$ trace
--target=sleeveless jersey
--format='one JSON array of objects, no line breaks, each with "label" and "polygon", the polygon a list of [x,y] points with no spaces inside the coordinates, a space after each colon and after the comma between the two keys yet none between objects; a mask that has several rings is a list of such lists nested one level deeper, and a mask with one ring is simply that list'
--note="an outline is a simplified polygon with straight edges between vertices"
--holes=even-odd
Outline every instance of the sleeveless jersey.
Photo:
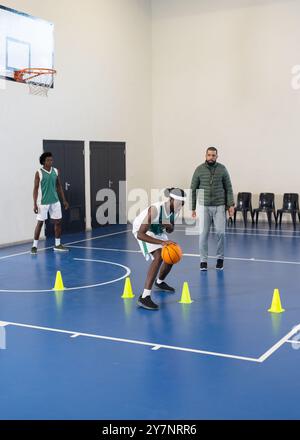
[{"label": "sleeveless jersey", "polygon": [[38,171],[40,179],[41,201],[41,205],[46,205],[53,204],[59,201],[59,199],[56,186],[57,182],[58,173],[57,169],[52,167],[49,172],[43,168]]},{"label": "sleeveless jersey", "polygon": [[[149,229],[149,231],[157,235],[161,235],[165,232],[165,228],[164,224],[169,224],[174,225],[175,218],[174,213],[167,214],[165,210],[165,202],[159,202],[152,205],[150,205],[155,207],[157,211],[157,216],[153,219]],[[139,230],[142,224],[148,213],[150,206],[140,213],[138,217],[134,220],[133,225],[133,234],[136,234]]]}]

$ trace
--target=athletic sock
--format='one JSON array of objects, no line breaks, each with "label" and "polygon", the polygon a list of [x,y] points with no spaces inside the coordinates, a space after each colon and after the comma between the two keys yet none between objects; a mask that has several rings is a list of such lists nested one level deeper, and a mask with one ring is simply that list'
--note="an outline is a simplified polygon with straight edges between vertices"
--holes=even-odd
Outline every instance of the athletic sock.
[{"label": "athletic sock", "polygon": [[55,246],[59,246],[61,243],[61,242],[60,238],[55,238]]},{"label": "athletic sock", "polygon": [[38,245],[38,241],[40,240],[34,240],[33,243],[33,247],[36,247],[37,249]]},{"label": "athletic sock", "polygon": [[165,281],[163,280],[162,280],[158,278],[157,277],[156,283],[159,284],[163,283]]},{"label": "athletic sock", "polygon": [[146,297],[151,295],[151,290],[145,289],[144,290],[144,291],[142,295],[142,298],[146,298]]}]

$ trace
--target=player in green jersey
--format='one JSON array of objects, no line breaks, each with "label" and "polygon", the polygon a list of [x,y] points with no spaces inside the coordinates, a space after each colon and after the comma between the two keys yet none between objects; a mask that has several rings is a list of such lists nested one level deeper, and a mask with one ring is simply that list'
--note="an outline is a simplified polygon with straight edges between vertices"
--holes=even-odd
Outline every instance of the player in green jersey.
[{"label": "player in green jersey", "polygon": [[[59,194],[65,209],[69,209],[69,205],[65,197],[61,183],[58,170],[52,166],[53,164],[53,158],[51,152],[45,152],[40,157],[40,164],[43,166],[35,174],[33,194],[34,207],[34,211],[37,215],[37,225],[35,229],[33,245],[31,249],[31,254],[36,255],[37,253],[38,243],[42,227],[47,218],[49,213],[51,219],[54,221],[55,241],[54,251],[63,252],[68,251],[68,248],[61,244],[61,225],[62,213],[60,200],[59,199]],[[41,200],[39,204],[38,203],[39,190],[41,194]]]}]

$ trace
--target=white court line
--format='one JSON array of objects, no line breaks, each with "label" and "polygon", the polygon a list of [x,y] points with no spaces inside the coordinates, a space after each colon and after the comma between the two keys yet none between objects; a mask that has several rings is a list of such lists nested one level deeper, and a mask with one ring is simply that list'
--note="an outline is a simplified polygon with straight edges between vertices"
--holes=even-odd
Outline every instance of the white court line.
[{"label": "white court line", "polygon": [[97,247],[81,246],[74,246],[72,245],[68,247],[81,249],[96,250],[106,251],[119,252],[137,253],[142,253],[142,251],[138,250],[119,249],[111,248],[101,248]]},{"label": "white court line", "polygon": [[[190,352],[215,356],[242,360],[261,363],[267,359],[285,343],[288,342],[296,342],[288,339],[300,330],[300,324],[294,328],[285,336],[273,346],[258,359],[254,358],[207,351],[166,345],[133,340],[110,337],[64,330],[38,326],[16,323],[12,322],[0,321],[0,326],[3,327],[9,325],[35,329],[55,332],[69,334],[74,338],[82,336],[127,343],[142,345],[147,346],[151,346],[153,351],[162,348],[174,350]],[[90,241],[97,239],[129,232],[131,229],[120,231],[113,233],[98,236],[67,243],[65,245],[70,245],[83,242]],[[227,257],[226,259],[231,259],[247,261],[271,262],[290,264],[300,264],[299,262],[272,261],[273,260],[256,260],[253,258],[250,259],[234,258]],[[8,258],[29,253],[30,251],[23,252],[0,257],[0,259]],[[236,234],[232,233],[232,235],[246,235],[265,236],[262,234]],[[187,256],[199,257],[199,254],[184,254]],[[53,246],[40,249],[40,251],[53,248]],[[107,248],[93,248],[95,249],[108,250]],[[121,250],[113,249],[117,251],[129,252],[126,250]],[[85,260],[88,261],[100,261],[98,260]],[[265,234],[269,237],[273,236],[269,234]],[[288,238],[295,238],[293,235]],[[278,235],[272,235],[275,237],[278,237]],[[138,253],[139,251],[130,251]],[[216,257],[208,257],[212,259]],[[85,259],[77,259],[81,261]]]},{"label": "white court line", "polygon": [[46,331],[67,334],[71,335],[71,337],[76,337],[80,336],[84,337],[93,338],[112,341],[152,347],[152,350],[157,350],[163,348],[172,350],[188,352],[205,355],[235,359],[253,362],[260,362],[260,360],[253,358],[228,354],[195,349],[167,345],[148,342],[136,340],[121,338],[112,337],[94,334],[84,333],[73,331],[64,330],[53,328],[31,325],[6,321],[2,324],[20,327]]},{"label": "white court line", "polygon": [[[284,237],[286,234],[286,233],[290,234],[294,234],[290,236],[292,236],[300,234],[300,233],[299,229],[295,230],[289,229],[291,230],[279,230],[281,229],[277,230],[278,234],[276,235],[280,236],[281,233]],[[225,230],[230,230],[234,231],[236,230],[243,231],[247,231],[247,229],[250,233],[250,227],[245,229],[246,228],[231,227],[233,228],[229,227]],[[261,229],[254,227],[253,227],[252,231],[255,232],[255,231],[262,232],[267,232],[270,230],[268,229]],[[276,228],[275,231],[273,232],[276,232]]]},{"label": "white court line", "polygon": [[[126,233],[129,231],[131,231],[131,229],[125,229],[127,230],[120,231],[113,233],[106,234],[94,237],[84,239],[72,242],[66,243],[63,244],[66,246],[67,246],[78,243],[95,240],[96,239],[103,238],[116,235],[119,234]],[[2,256],[1,255],[0,260],[10,258],[17,256],[28,254],[30,254],[30,251],[24,251],[19,253]],[[48,247],[43,248],[39,248],[38,252],[39,252],[51,249],[53,248],[53,245]]]},{"label": "white court line", "polygon": [[0,321],[0,326],[4,327],[9,325],[13,326],[33,329],[65,334],[71,335],[70,338],[75,338],[80,336],[85,337],[112,341],[152,347],[151,350],[156,351],[162,348],[171,350],[188,352],[193,353],[218,357],[228,358],[247,361],[258,363],[262,363],[278,350],[284,343],[290,342],[289,338],[300,331],[300,324],[297,325],[288,333],[261,356],[258,358],[254,358],[210,351],[181,347],[136,340],[112,337],[75,331],[64,330],[60,329],[13,322],[5,321]]},{"label": "white court line", "polygon": [[109,237],[112,236],[117,235],[131,231],[131,229],[127,229],[120,231],[103,235],[92,237],[76,241],[67,243],[64,245],[70,245],[83,242],[95,240],[101,238]]},{"label": "white court line", "polygon": [[294,334],[299,332],[300,330],[300,324],[299,324],[293,328],[288,334],[281,339],[268,350],[262,355],[259,359],[260,362],[264,362],[267,359],[285,343],[289,340],[289,338],[293,336]]},{"label": "white court line", "polygon": [[[116,235],[129,232],[132,230],[130,229],[125,229],[127,230],[120,231],[113,233],[106,234],[94,237],[84,239],[76,241],[65,243],[66,246],[70,246],[74,244],[85,242]],[[226,234],[233,235],[245,235],[259,237],[263,236],[267,237],[288,238],[300,238],[300,236],[286,235],[263,234],[236,233],[226,231]],[[30,254],[30,251],[23,251],[23,252],[2,256],[0,258],[0,260],[6,259],[22,255]],[[37,251],[39,252],[51,249],[54,247],[52,246],[48,246],[50,247],[41,248]],[[178,229],[178,225],[177,228],[176,228],[178,232],[185,232],[185,228],[191,228],[190,226],[184,227],[184,229]],[[216,232],[212,231],[211,232],[212,234],[216,234]],[[188,234],[186,235],[190,236],[193,234]],[[182,226],[184,225],[179,225]]]},{"label": "white court line", "polygon": [[[253,231],[266,232],[267,232],[271,229],[267,228],[263,229],[261,228],[257,228],[254,224],[253,228],[251,222],[247,228],[231,226],[227,227],[228,230],[232,229],[235,230],[239,230],[243,231],[248,229],[250,231],[251,228]],[[278,233],[291,233],[295,234],[300,233],[299,229],[294,229],[296,230],[290,229],[283,229],[277,228]],[[275,229],[276,231],[276,228]]]},{"label": "white court line", "polygon": [[[256,237],[267,237],[284,238],[293,238],[300,239],[300,236],[286,235],[267,234],[259,234],[241,233],[237,233],[225,231],[227,232],[224,234],[231,235],[239,235],[244,236],[244,235]],[[216,234],[215,230],[211,233]]]},{"label": "white court line", "polygon": [[[19,253],[7,255],[6,256],[2,256],[1,255],[0,260],[14,257],[27,254],[30,254],[30,251],[24,251]],[[40,251],[48,249],[50,249],[50,247],[48,248],[44,248],[40,249]]]},{"label": "white court line", "polygon": [[300,344],[300,341],[296,340],[288,340],[285,342],[289,343],[294,344]]},{"label": "white court line", "polygon": [[[267,263],[286,264],[296,265],[300,265],[300,262],[294,261],[274,260],[269,260],[253,258],[249,258],[231,257],[225,257],[225,260],[247,261],[256,262]],[[183,254],[184,256],[193,257],[200,257],[200,254]],[[212,259],[216,259],[218,258],[214,256],[210,256],[208,258]]]},{"label": "white court line", "polygon": [[[229,232],[226,229],[225,235],[236,235],[245,236],[262,237],[266,237],[285,238],[293,238],[300,239],[300,236],[286,235],[266,234],[253,234],[249,233]],[[194,233],[190,232],[189,234],[187,231],[186,235],[189,236],[198,236],[200,235],[197,231]],[[185,229],[177,229],[178,232],[186,232]],[[216,234],[216,231],[210,231],[211,234]],[[176,232],[176,227],[175,230]]]},{"label": "white court line", "polygon": [[[253,229],[251,225],[247,228],[242,228],[231,226],[233,227],[226,227],[226,231],[231,231],[233,232],[237,230],[241,231],[250,232],[252,229],[252,232],[264,232],[266,233],[270,231],[271,232],[278,232],[277,236],[281,236],[282,232],[284,237],[286,235],[283,233],[296,234],[300,234],[300,230],[298,229],[294,230],[290,229],[291,230],[285,229],[275,229],[277,228],[271,229],[264,228],[266,229],[264,229],[253,227]],[[179,228],[183,229],[190,228],[195,228],[195,225],[189,225],[177,224],[177,226],[175,222],[175,231]],[[212,231],[215,229],[212,225]],[[253,234],[256,235],[260,235],[258,234]],[[291,236],[295,236],[293,235],[288,235]]]},{"label": "white court line", "polygon": [[[122,276],[112,280],[104,282],[92,284],[93,285],[89,285],[70,287],[65,287],[63,291],[69,291],[87,289],[115,283],[124,279],[131,274],[131,270],[127,266],[117,263],[109,261],[99,260],[86,259],[78,258],[74,258],[74,260],[79,261],[97,262],[98,263],[108,264],[120,267],[125,270],[125,274]],[[49,292],[53,293],[55,289],[50,289],[0,289],[0,293],[43,293]]]},{"label": "white court line", "polygon": [[104,248],[85,246],[77,246],[71,245],[68,247],[81,249],[96,250],[100,250],[116,252],[120,252],[137,253],[142,253],[142,251],[138,250],[119,249],[111,248]]},{"label": "white court line", "polygon": [[[249,261],[253,262],[270,263],[283,264],[300,265],[300,262],[295,261],[273,260],[269,260],[253,258],[230,257],[225,257],[225,260],[242,261]],[[106,248],[93,247],[83,246],[71,246],[69,247],[75,248],[93,250],[105,251],[120,252],[138,253],[142,253],[141,251],[137,250],[118,249]],[[200,254],[184,253],[183,256],[200,258]],[[217,257],[215,256],[210,256],[207,258],[213,259],[217,259]]]},{"label": "white court line", "polygon": [[[125,230],[93,237],[67,243],[64,244],[67,246],[72,245],[78,243],[95,240],[99,238],[103,238],[120,234],[130,232],[131,228]],[[258,237],[263,236],[267,237],[288,238],[300,238],[300,236],[290,235],[263,234],[258,234],[242,233],[238,233],[230,232],[226,231],[226,234],[233,235],[245,235]],[[0,257],[0,260],[14,257],[22,255],[30,254],[30,251],[25,251],[21,252]],[[186,228],[193,228],[192,226],[177,225],[175,231],[181,232],[185,232]],[[38,252],[48,250],[53,248],[53,246],[48,246],[50,247],[40,248]],[[211,231],[212,235],[217,233],[215,231]],[[178,229],[178,226],[185,228],[183,229]],[[189,236],[193,234],[187,234]]]}]

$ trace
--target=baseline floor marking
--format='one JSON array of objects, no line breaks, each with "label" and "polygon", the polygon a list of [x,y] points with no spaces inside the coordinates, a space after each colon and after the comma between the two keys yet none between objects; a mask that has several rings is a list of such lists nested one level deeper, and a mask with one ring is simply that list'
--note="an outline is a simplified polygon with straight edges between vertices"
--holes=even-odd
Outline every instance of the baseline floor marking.
[{"label": "baseline floor marking", "polygon": [[[287,264],[296,265],[300,265],[300,262],[295,261],[273,260],[269,260],[253,258],[230,257],[225,257],[225,260],[242,261],[258,262],[265,263]],[[85,249],[92,250],[107,251],[118,252],[139,253],[143,253],[139,250],[116,249],[110,248],[89,247],[87,246],[69,246],[72,248]],[[184,253],[183,256],[200,258],[200,254]],[[213,259],[217,259],[217,257],[215,256],[210,256],[207,258]]]},{"label": "baseline floor marking", "polygon": [[135,253],[142,253],[142,251],[140,250],[134,250],[122,249],[108,248],[104,248],[85,246],[74,246],[72,245],[68,247],[81,249],[96,250],[106,251],[117,252]]},{"label": "baseline floor marking", "polygon": [[[63,245],[67,246],[78,243],[95,240],[96,239],[103,238],[115,235],[129,232],[132,229],[128,229],[124,230],[113,233],[106,234],[94,237],[92,237],[76,241],[72,242],[66,243]],[[0,257],[0,260],[14,257],[27,254],[30,254],[30,251],[23,251],[23,252],[12,254]],[[39,252],[51,249],[53,248],[53,244],[52,246],[41,248],[39,248],[38,252]]]},{"label": "baseline floor marking", "polygon": [[0,321],[0,327],[8,326],[8,325],[52,332],[71,335],[72,338],[82,337],[86,337],[117,342],[127,343],[152,347],[153,352],[162,348],[171,350],[188,352],[205,355],[235,359],[259,363],[262,363],[278,350],[283,344],[289,342],[289,338],[300,331],[300,323],[296,326],[288,333],[261,356],[259,358],[255,358],[208,351],[167,345],[135,340],[129,339],[112,337],[94,334],[84,333],[76,331],[71,331],[47,327],[25,324],[6,321]]},{"label": "baseline floor marking", "polygon": [[66,243],[65,246],[83,242],[95,240],[101,238],[109,237],[112,236],[121,234],[126,233],[131,231],[131,229],[126,229],[121,231],[120,231],[103,235],[92,237],[84,239],[82,239],[77,241]]},{"label": "baseline floor marking", "polygon": [[[300,238],[300,236],[294,235],[290,235],[268,234],[251,234],[246,232],[240,233],[230,232],[226,230],[226,234],[235,235],[245,235],[258,237],[263,236],[267,237],[288,238]],[[88,238],[71,242],[64,244],[67,246],[88,241],[97,240],[95,239],[103,238],[120,234],[129,232],[133,229],[128,229],[116,232],[102,235]],[[0,260],[14,257],[22,255],[30,254],[30,250],[4,256],[0,256]],[[183,232],[187,229],[193,229],[193,226],[178,225],[174,231]],[[41,248],[40,247],[39,252],[51,249],[54,247],[49,245],[49,247]],[[264,231],[266,230],[260,229],[254,229],[257,231]],[[210,233],[216,234],[215,230]],[[178,226],[183,228],[185,229],[179,229]],[[193,234],[186,234],[189,235],[195,235]],[[243,228],[238,228],[241,230]],[[197,235],[199,234],[194,234]]]},{"label": "baseline floor marking", "polygon": [[111,248],[104,248],[85,246],[77,246],[71,245],[68,247],[81,249],[96,250],[100,250],[116,252],[120,252],[137,253],[142,253],[142,251],[138,250],[119,249]]},{"label": "baseline floor marking", "polygon": [[300,324],[299,324],[296,326],[288,333],[281,339],[268,350],[262,355],[259,359],[260,362],[264,362],[267,359],[285,343],[294,335],[300,331]]},{"label": "baseline floor marking", "polygon": [[[132,229],[128,229],[116,232],[88,238],[71,242],[65,243],[66,247],[67,246],[88,241],[96,240],[96,239],[108,237],[124,233],[130,232]],[[226,234],[233,235],[245,235],[258,237],[263,236],[267,237],[288,238],[300,238],[300,236],[290,235],[286,235],[264,234],[258,234],[242,233],[238,233],[230,232],[226,231]],[[0,256],[0,260],[11,258],[22,255],[30,254],[30,250],[4,256]],[[49,246],[44,248],[39,248],[38,252],[45,251],[53,248],[53,246]],[[185,229],[193,228],[190,226],[184,227],[184,229],[178,229],[177,225],[177,232],[185,232]],[[215,230],[210,232],[213,234],[216,234]],[[199,235],[197,234],[187,234],[188,236],[193,235]]]},{"label": "baseline floor marking", "polygon": [[12,322],[6,321],[2,321],[0,325],[5,326],[11,325],[12,326],[27,328],[71,335],[70,337],[76,338],[82,336],[80,337],[85,337],[111,341],[118,342],[128,343],[132,344],[152,347],[153,350],[157,350],[162,348],[167,349],[194,353],[219,357],[229,358],[253,362],[257,363],[261,361],[255,358],[233,355],[223,353],[213,352],[202,350],[180,347],[166,345],[142,341],[127,339],[123,338],[119,338],[87,333],[83,333],[76,331],[71,331],[53,328],[32,325]]},{"label": "baseline floor marking", "polygon": [[[226,234],[235,235],[245,235],[258,237],[263,236],[267,237],[288,238],[300,238],[300,236],[294,235],[290,235],[268,234],[251,234],[246,232],[240,233],[230,232],[226,230]],[[133,229],[127,229],[125,230],[116,232],[88,238],[71,242],[64,244],[67,246],[78,243],[95,240],[101,238],[103,238],[120,234],[129,232]],[[30,250],[21,252],[0,257],[0,260],[14,257],[22,255],[30,254]],[[185,232],[186,229],[193,229],[193,226],[177,225],[175,231],[181,232]],[[39,248],[39,252],[51,249],[54,247],[52,246],[43,248]],[[266,230],[260,229],[254,229],[257,231],[264,231]],[[215,231],[211,231],[212,235],[217,233]],[[185,229],[179,229],[178,226],[179,226]],[[186,234],[189,235],[199,235],[197,234]],[[237,229],[244,230],[241,228],[235,228]]]},{"label": "baseline floor marking", "polygon": [[[223,259],[227,260],[242,261],[247,261],[265,263],[270,263],[283,264],[300,265],[300,262],[296,261],[273,260],[260,259],[254,258],[250,258],[230,257],[226,257]],[[196,257],[200,258],[200,255],[198,254],[184,254],[184,256],[192,257]],[[216,259],[218,258],[214,256],[210,256],[207,258]]]},{"label": "baseline floor marking", "polygon": [[[300,236],[296,235],[286,235],[266,234],[260,234],[262,233],[257,234],[253,234],[245,232],[245,233],[234,232],[230,232],[226,230],[225,235],[237,235],[244,236],[263,237],[267,237],[286,238],[293,238],[300,239]],[[197,231],[193,232],[193,228],[186,227],[187,231],[184,229],[176,229],[175,227],[175,231],[180,232],[186,232],[187,237],[188,236],[197,236],[201,235]],[[215,231],[210,231],[211,234],[217,234],[217,232]],[[187,230],[190,229],[190,232]]]},{"label": "baseline floor marking", "polygon": [[[77,258],[73,259],[79,261],[84,261],[101,263],[108,264],[120,267],[125,270],[125,274],[122,276],[116,279],[104,282],[88,285],[72,287],[69,288],[65,287],[64,291],[68,291],[85,289],[97,287],[114,283],[122,280],[127,277],[131,274],[131,270],[127,266],[117,263],[108,261],[100,260],[85,259]],[[42,293],[49,292],[53,293],[55,289],[50,289],[22,289],[24,290],[16,289],[0,289],[0,293],[8,293],[12,292],[19,293]]]},{"label": "baseline floor marking", "polygon": [[[264,228],[266,229],[256,228],[254,224],[253,228],[251,224],[250,225],[248,228],[237,227],[233,226],[231,227],[227,227],[227,230],[239,230],[243,231],[252,229],[253,231],[266,232],[267,232],[271,229]],[[295,234],[299,234],[300,232],[299,230],[287,229],[277,229],[278,233],[278,235],[281,233],[288,233]]]},{"label": "baseline floor marking", "polygon": [[[262,232],[267,233],[269,237],[269,232],[274,232],[276,236],[283,236],[292,237],[296,236],[300,234],[300,230],[286,229],[268,229],[270,228],[261,229],[254,226],[252,228],[251,224],[249,227],[245,228],[234,227],[234,226],[230,227],[226,227],[226,232],[230,232],[234,233],[234,231],[238,231],[251,232]],[[193,230],[195,227],[195,225],[191,225],[175,224],[175,231],[180,229],[182,230],[189,229]],[[213,225],[211,227],[211,231],[215,231],[215,229]],[[252,234],[255,235],[260,235],[258,234]]]},{"label": "baseline floor marking", "polygon": [[[30,254],[30,251],[24,251],[19,253],[7,255],[6,256],[2,256],[1,255],[0,260],[14,257],[27,254]],[[40,251],[48,249],[51,249],[49,248],[44,248],[40,249]]]}]

